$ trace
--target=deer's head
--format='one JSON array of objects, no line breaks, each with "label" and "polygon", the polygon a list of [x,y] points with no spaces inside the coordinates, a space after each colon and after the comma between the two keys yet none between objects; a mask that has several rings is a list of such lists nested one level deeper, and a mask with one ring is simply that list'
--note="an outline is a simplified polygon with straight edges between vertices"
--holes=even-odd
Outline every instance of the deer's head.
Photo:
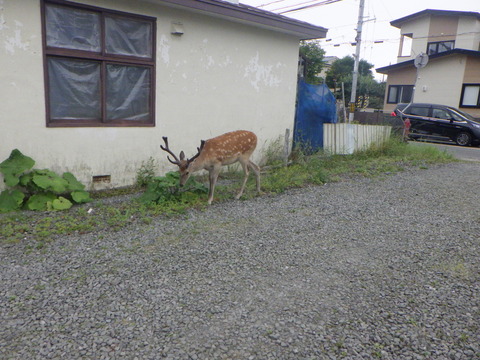
[{"label": "deer's head", "polygon": [[162,137],[165,143],[165,147],[160,145],[161,149],[165,151],[171,155],[174,159],[173,161],[168,155],[167,158],[171,163],[176,165],[179,167],[180,179],[180,186],[182,186],[186,183],[189,178],[191,174],[190,167],[194,161],[200,154],[204,146],[205,142],[203,139],[201,142],[201,147],[197,148],[198,152],[196,155],[189,159],[185,157],[184,151],[180,151],[179,158],[169,149],[168,141],[167,137]]}]

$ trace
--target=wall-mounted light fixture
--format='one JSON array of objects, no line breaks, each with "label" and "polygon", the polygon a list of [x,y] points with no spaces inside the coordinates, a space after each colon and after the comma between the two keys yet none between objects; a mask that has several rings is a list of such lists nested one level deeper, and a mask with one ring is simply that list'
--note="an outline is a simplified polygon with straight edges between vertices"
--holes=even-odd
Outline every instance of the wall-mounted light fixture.
[{"label": "wall-mounted light fixture", "polygon": [[183,23],[179,22],[172,22],[171,25],[171,34],[174,35],[180,36],[184,34],[184,28]]}]

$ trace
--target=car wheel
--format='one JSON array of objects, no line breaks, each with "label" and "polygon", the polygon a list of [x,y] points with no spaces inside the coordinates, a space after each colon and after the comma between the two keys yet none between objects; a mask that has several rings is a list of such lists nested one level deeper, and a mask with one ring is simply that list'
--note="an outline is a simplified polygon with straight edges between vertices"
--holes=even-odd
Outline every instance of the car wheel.
[{"label": "car wheel", "polygon": [[465,132],[459,132],[455,137],[454,141],[455,141],[457,145],[463,146],[467,146],[470,145],[472,138],[472,137],[469,133]]}]

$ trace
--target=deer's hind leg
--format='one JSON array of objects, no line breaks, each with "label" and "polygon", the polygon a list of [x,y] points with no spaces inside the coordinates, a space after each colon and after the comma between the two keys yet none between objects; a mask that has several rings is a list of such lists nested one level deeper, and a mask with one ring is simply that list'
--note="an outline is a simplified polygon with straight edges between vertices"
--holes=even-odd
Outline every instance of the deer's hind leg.
[{"label": "deer's hind leg", "polygon": [[254,163],[250,160],[249,161],[248,167],[254,171],[256,178],[256,185],[257,193],[261,194],[260,185],[260,167]]}]

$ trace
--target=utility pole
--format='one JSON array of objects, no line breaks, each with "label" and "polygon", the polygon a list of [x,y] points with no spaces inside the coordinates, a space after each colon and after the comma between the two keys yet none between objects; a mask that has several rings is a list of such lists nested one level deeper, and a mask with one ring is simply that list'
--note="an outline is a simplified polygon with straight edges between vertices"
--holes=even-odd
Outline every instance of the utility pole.
[{"label": "utility pole", "polygon": [[365,0],[360,0],[359,13],[358,17],[357,30],[357,34],[355,39],[356,43],[356,50],[354,62],[354,68],[352,78],[352,89],[351,94],[350,105],[349,122],[351,123],[353,120],[355,108],[356,96],[357,85],[358,79],[358,72],[360,57],[361,39],[363,22],[364,6]]}]

